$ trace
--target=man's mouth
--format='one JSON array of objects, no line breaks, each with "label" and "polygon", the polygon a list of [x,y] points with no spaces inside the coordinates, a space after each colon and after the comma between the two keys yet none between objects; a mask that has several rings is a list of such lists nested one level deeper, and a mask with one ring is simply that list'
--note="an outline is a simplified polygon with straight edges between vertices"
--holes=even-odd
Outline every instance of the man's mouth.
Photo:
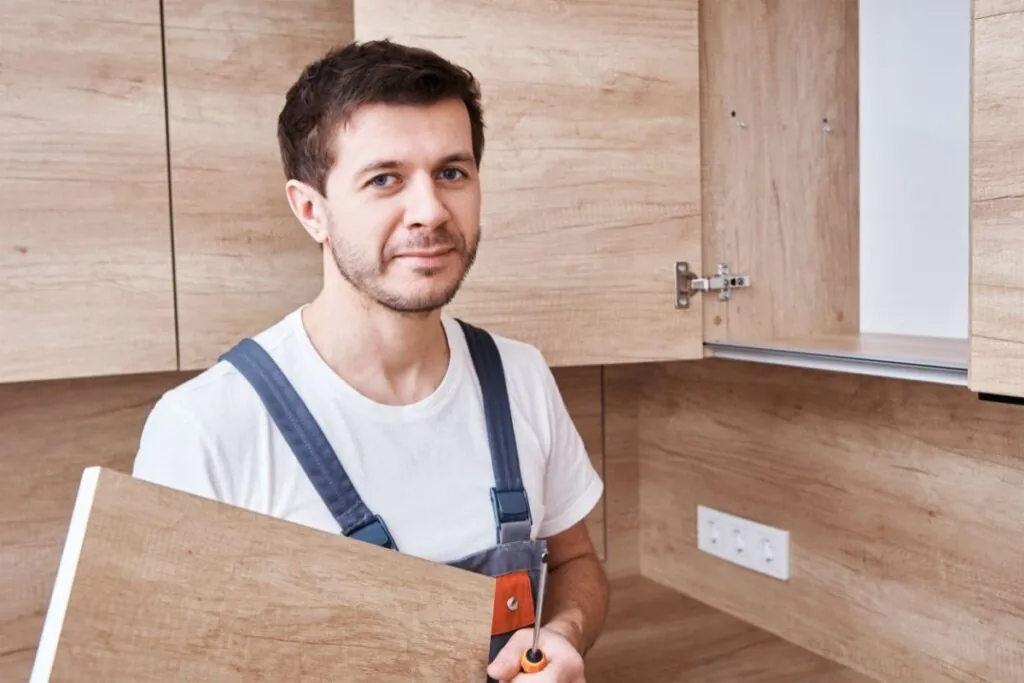
[{"label": "man's mouth", "polygon": [[428,249],[409,250],[400,252],[396,255],[396,258],[435,258],[446,255],[454,251],[453,247],[447,246]]}]

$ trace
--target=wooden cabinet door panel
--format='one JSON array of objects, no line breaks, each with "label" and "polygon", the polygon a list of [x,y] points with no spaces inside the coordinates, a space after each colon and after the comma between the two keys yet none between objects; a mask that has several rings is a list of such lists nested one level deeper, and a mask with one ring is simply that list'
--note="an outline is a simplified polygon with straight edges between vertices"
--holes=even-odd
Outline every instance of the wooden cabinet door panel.
[{"label": "wooden cabinet door panel", "polygon": [[332,47],[351,40],[351,8],[345,3],[326,0],[302,0],[282,4],[268,0],[165,0],[171,173],[182,369],[198,369],[211,364],[240,337],[258,332],[316,294],[321,284],[321,252],[291,213],[284,191],[284,179],[276,137],[277,119],[287,90],[306,66]]},{"label": "wooden cabinet door panel", "polygon": [[44,0],[4,0],[0,8],[0,206],[0,382],[170,370],[176,368],[176,351],[159,13],[159,1],[67,3]]},{"label": "wooden cabinet door panel", "polygon": [[971,346],[969,365],[969,386],[975,391],[1024,396],[1024,38],[1024,2],[976,2],[975,8],[973,48],[971,165],[972,169],[970,316]]},{"label": "wooden cabinet door panel", "polygon": [[702,356],[701,296],[687,309],[675,309],[675,261],[688,261],[692,270],[701,270],[700,126],[697,0],[647,0],[625,3],[591,0],[563,4],[540,0],[500,3],[449,0],[354,0],[355,37],[359,40],[384,38],[429,48],[469,69],[481,81],[487,139],[481,174],[483,189],[482,241],[477,263],[449,310],[497,333],[518,338],[538,346],[553,366],[695,358]]},{"label": "wooden cabinet door panel", "polygon": [[715,0],[701,5],[701,28],[703,45],[702,146],[706,270],[724,262],[732,273],[751,276],[751,288],[740,290],[726,303],[712,296],[704,308],[706,341],[751,345],[783,339],[859,333],[858,50],[858,3],[853,0],[794,0],[780,3],[763,0]]}]

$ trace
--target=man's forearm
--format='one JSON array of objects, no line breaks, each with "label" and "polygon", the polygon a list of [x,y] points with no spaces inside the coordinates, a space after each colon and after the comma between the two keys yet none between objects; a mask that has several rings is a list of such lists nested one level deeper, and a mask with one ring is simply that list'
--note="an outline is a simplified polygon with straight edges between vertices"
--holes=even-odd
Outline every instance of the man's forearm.
[{"label": "man's forearm", "polygon": [[603,567],[597,556],[590,553],[568,560],[549,573],[543,620],[547,626],[556,630],[568,639],[581,654],[585,654],[595,643],[603,627],[607,614],[609,598],[608,581]]}]

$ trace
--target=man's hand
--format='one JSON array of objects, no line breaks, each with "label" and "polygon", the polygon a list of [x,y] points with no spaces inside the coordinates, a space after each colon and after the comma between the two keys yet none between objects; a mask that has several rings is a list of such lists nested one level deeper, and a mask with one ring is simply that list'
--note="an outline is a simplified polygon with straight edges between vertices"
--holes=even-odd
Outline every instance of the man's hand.
[{"label": "man's hand", "polygon": [[487,674],[501,683],[585,683],[583,659],[572,643],[556,629],[551,627],[544,627],[539,631],[538,648],[542,650],[549,663],[543,671],[533,674],[526,674],[521,671],[520,662],[522,654],[533,645],[533,627],[517,631],[488,668]]}]

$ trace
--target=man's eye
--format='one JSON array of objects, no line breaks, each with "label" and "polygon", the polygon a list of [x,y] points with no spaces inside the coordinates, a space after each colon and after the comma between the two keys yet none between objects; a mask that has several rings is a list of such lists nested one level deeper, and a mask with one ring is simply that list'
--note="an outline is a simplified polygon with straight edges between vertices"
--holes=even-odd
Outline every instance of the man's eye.
[{"label": "man's eye", "polygon": [[372,178],[370,182],[375,186],[380,187],[386,187],[388,182],[393,176],[390,174],[382,174],[376,176]]},{"label": "man's eye", "polygon": [[447,180],[456,180],[460,178],[463,174],[461,170],[456,168],[447,168],[442,171],[442,177]]}]

